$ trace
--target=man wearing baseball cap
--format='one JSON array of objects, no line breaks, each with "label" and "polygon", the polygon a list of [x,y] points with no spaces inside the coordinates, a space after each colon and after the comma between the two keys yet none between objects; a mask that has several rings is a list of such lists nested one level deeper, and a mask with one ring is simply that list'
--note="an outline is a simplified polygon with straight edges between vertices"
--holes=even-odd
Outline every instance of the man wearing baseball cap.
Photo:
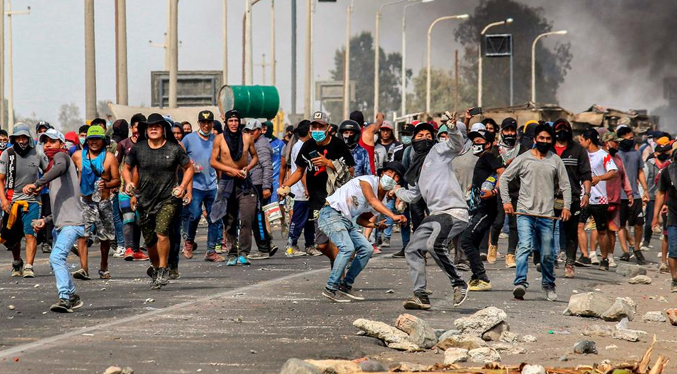
[{"label": "man wearing baseball cap", "polygon": [[[23,187],[35,183],[38,179],[40,173],[47,167],[47,160],[42,150],[37,148],[31,138],[30,129],[26,123],[19,122],[15,126],[9,142],[14,145],[0,155],[0,199],[4,213],[2,228],[0,232],[0,240],[12,253],[14,260],[12,266],[12,276],[17,277],[34,278],[33,264],[37,248],[36,234],[30,223],[40,217],[40,196],[22,193]],[[20,254],[21,240],[25,235],[26,241],[26,262],[25,266]]]},{"label": "man wearing baseball cap", "polygon": [[35,230],[44,230],[47,221],[53,221],[55,229],[54,245],[49,258],[50,264],[56,280],[59,301],[50,307],[51,312],[70,313],[83,306],[83,302],[75,292],[75,287],[67,263],[67,258],[76,240],[85,236],[85,231],[83,213],[84,207],[80,199],[80,190],[76,168],[67,151],[63,148],[65,140],[64,135],[56,129],[50,129],[41,135],[40,140],[43,144],[48,163],[43,176],[33,184],[26,185],[23,189],[24,194],[33,195],[39,192],[39,189],[49,184],[49,192],[51,204],[55,208],[51,216],[35,221]]},{"label": "man wearing baseball cap", "polygon": [[94,232],[96,237],[100,242],[101,259],[99,273],[100,279],[110,279],[111,275],[108,269],[108,256],[111,244],[115,239],[115,232],[112,201],[111,197],[111,189],[120,187],[119,165],[115,156],[106,150],[106,137],[104,129],[99,126],[90,126],[83,150],[77,151],[72,156],[73,161],[80,172],[80,191],[85,208],[82,213],[85,221],[85,238],[79,240],[78,245],[82,267],[72,275],[77,279],[86,280],[90,279],[87,258],[88,258],[87,237]]},{"label": "man wearing baseball cap", "polygon": [[[205,261],[218,262],[226,261],[223,257],[216,252],[220,243],[219,238],[221,237],[222,223],[213,221],[209,218],[217,191],[217,179],[216,170],[211,166],[210,162],[215,136],[212,132],[214,121],[214,115],[211,111],[203,110],[198,115],[197,121],[199,126],[198,131],[186,134],[182,141],[195,172],[193,179],[192,199],[190,205],[186,207],[189,211],[188,218],[188,228],[185,239],[183,254],[187,259],[192,258],[196,245],[194,240],[203,209],[207,212],[207,221],[208,225],[207,236],[207,250],[205,254]],[[172,263],[169,271],[174,272]]]},{"label": "man wearing baseball cap", "polygon": [[[377,169],[379,169],[386,163],[395,161],[395,153],[403,149],[403,145],[395,139],[393,124],[389,121],[385,120],[381,126],[379,132],[379,140],[375,147],[376,163]],[[390,241],[393,230],[393,222],[389,217],[386,221],[387,227],[383,233],[384,235],[381,245],[383,247],[390,247]],[[395,200],[391,199],[387,203],[388,208],[393,212],[395,208]],[[375,253],[381,253],[377,246],[375,249]],[[406,247],[409,238],[407,236],[407,243],[402,243]]]}]

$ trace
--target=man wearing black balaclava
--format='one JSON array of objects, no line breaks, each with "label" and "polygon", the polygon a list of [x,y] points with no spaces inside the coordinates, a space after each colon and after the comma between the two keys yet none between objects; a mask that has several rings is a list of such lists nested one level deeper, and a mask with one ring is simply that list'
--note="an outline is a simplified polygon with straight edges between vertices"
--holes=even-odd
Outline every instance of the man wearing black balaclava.
[{"label": "man wearing black balaclava", "polygon": [[[228,255],[227,266],[234,266],[238,264],[251,265],[247,257],[251,251],[252,241],[252,227],[254,219],[254,210],[239,208],[246,205],[251,206],[256,205],[257,201],[256,192],[248,172],[258,163],[258,158],[252,137],[243,134],[240,126],[241,116],[236,110],[231,110],[221,117],[226,124],[223,134],[215,138],[210,162],[220,175],[216,199],[212,207],[210,217],[213,223],[222,218],[228,239]],[[238,239],[239,251],[235,244],[237,232],[237,223],[240,218],[240,230]],[[247,151],[251,154],[251,160],[248,164]]]}]

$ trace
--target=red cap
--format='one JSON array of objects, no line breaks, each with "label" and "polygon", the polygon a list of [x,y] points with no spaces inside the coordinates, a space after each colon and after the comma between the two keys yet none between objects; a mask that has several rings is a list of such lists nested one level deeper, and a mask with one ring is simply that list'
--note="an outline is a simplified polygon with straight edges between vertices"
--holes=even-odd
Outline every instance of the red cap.
[{"label": "red cap", "polygon": [[73,143],[79,143],[78,134],[74,131],[72,131],[65,134],[65,140],[69,141]]}]

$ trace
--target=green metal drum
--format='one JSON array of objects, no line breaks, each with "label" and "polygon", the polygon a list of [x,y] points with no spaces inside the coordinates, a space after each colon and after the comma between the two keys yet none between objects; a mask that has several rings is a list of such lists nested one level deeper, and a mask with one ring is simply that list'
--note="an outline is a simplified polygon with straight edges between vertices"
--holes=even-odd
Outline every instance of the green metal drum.
[{"label": "green metal drum", "polygon": [[218,104],[222,114],[233,109],[238,111],[242,117],[253,118],[264,118],[271,119],[275,117],[279,110],[279,94],[275,86],[260,86],[256,85],[252,86],[230,85],[226,85],[221,88],[218,94]]}]

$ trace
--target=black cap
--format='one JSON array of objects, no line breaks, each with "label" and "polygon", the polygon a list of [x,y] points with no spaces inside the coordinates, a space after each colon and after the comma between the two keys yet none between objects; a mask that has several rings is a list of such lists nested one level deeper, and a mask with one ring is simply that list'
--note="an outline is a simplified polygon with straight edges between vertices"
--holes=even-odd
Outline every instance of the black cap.
[{"label": "black cap", "polygon": [[399,162],[387,162],[378,172],[379,176],[383,171],[388,170],[392,170],[397,174],[399,175],[400,179],[403,179],[406,172],[406,170],[403,164]]},{"label": "black cap", "polygon": [[227,120],[231,118],[236,118],[241,121],[241,117],[238,111],[234,109],[231,110],[227,111],[225,115],[225,121],[229,121]]},{"label": "black cap", "polygon": [[39,129],[43,127],[47,129],[53,128],[52,127],[48,122],[44,121],[39,121],[36,125],[36,131],[37,133]]},{"label": "black cap", "polygon": [[515,119],[511,117],[508,117],[504,119],[501,124],[501,130],[508,128],[512,128],[517,129],[517,123]]},{"label": "black cap", "polygon": [[146,131],[149,125],[156,124],[160,124],[164,127],[165,133],[165,139],[169,142],[177,143],[175,137],[171,135],[172,133],[172,127],[174,123],[170,124],[164,116],[158,113],[153,113],[148,116],[147,121],[139,123],[139,139],[143,140],[146,139]]},{"label": "black cap", "polygon": [[487,131],[471,131],[468,135],[469,140],[474,140],[475,138],[480,137],[484,139],[489,143],[493,143],[495,139],[495,134],[491,132]]},{"label": "black cap", "polygon": [[199,112],[198,117],[198,122],[213,122],[214,120],[214,115],[211,111],[207,110],[202,110],[204,111]]},{"label": "black cap", "polygon": [[414,130],[414,126],[411,124],[404,124],[399,132],[401,134],[413,134]]}]

